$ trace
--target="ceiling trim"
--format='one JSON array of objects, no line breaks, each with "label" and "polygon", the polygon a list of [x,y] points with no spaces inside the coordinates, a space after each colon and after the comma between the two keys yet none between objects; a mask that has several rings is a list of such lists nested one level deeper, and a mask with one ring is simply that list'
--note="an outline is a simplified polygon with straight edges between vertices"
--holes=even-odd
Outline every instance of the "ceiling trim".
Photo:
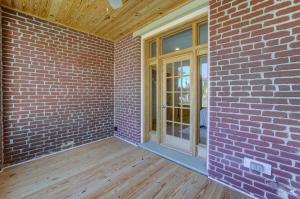
[{"label": "ceiling trim", "polygon": [[194,17],[207,10],[208,13],[209,0],[193,0],[193,1],[180,8],[157,20],[149,24],[138,30],[133,33],[134,36],[140,36],[147,37],[148,33],[150,33],[154,31],[156,32],[163,28],[165,26],[171,24],[177,23],[177,24],[187,20],[187,18],[191,18]]},{"label": "ceiling trim", "polygon": [[206,7],[200,8],[200,9],[189,14],[164,25],[157,28],[142,35],[139,36],[141,36],[143,40],[154,36],[158,34],[174,27],[178,27],[180,25],[185,23],[189,21],[196,20],[200,16],[206,13],[206,15],[209,11],[209,7],[207,5]]},{"label": "ceiling trim", "polygon": [[[165,17],[174,12],[175,12],[181,8],[189,4],[195,0],[188,0],[176,4],[169,9],[165,12],[164,12],[158,16],[149,17],[149,18],[144,20],[143,24],[136,27],[135,26],[129,29],[123,37],[120,37],[114,41],[117,42],[119,41],[127,35],[129,34],[133,34],[133,36],[135,32],[140,30],[147,26],[152,24],[154,22],[160,20],[160,19]],[[195,1],[199,1],[197,0]],[[204,0],[200,0],[202,1]]]},{"label": "ceiling trim", "polygon": [[[100,39],[109,41],[114,42],[113,40],[106,38],[101,37],[97,35],[83,30],[72,27],[69,26],[55,21],[49,20],[43,17],[38,16],[27,12],[25,12],[21,10],[12,8],[5,5],[2,5],[0,6],[6,9],[14,11],[29,16],[42,20],[46,22],[52,23],[52,24],[60,26],[74,31],[86,34],[97,38]],[[0,11],[3,12],[3,11],[4,10]]]}]

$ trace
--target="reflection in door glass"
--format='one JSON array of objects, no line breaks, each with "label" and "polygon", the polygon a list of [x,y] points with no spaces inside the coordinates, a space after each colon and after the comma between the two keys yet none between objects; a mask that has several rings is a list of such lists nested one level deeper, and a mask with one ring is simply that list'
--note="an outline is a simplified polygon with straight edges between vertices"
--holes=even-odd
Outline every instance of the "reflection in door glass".
[{"label": "reflection in door glass", "polygon": [[181,125],[176,123],[174,123],[174,136],[179,137],[181,137]]},{"label": "reflection in door glass", "polygon": [[190,122],[190,109],[182,109],[182,123],[189,124]]},{"label": "reflection in door glass", "polygon": [[167,108],[167,114],[166,112],[167,116],[168,117],[166,117],[168,121],[172,121],[173,119],[173,113],[172,108]]},{"label": "reflection in door glass", "polygon": [[208,23],[203,23],[205,24],[200,24],[199,27],[199,33],[200,37],[199,40],[199,44],[206,44],[208,41]]},{"label": "reflection in door glass", "polygon": [[169,135],[173,135],[173,123],[169,122],[167,122],[166,125],[166,133]]},{"label": "reflection in door glass", "polygon": [[152,66],[151,69],[152,72],[151,75],[152,76],[151,81],[152,101],[152,115],[151,113],[152,119],[152,128],[151,130],[155,131],[157,130],[157,126],[156,122],[157,122],[156,118],[157,112],[157,77],[156,66]]},{"label": "reflection in door glass", "polygon": [[167,101],[166,99],[167,103],[167,106],[173,106],[173,94],[171,93],[167,93]]},{"label": "reflection in door glass", "polygon": [[162,53],[165,54],[177,51],[188,48],[192,47],[193,44],[192,39],[192,30],[190,27],[190,29],[183,31],[167,37],[163,38],[162,43]]},{"label": "reflection in door glass", "polygon": [[202,144],[206,145],[207,143],[207,125],[208,117],[207,113],[208,99],[208,70],[207,55],[204,55],[199,57],[199,63],[200,67],[199,72],[200,72],[199,77],[200,77],[200,81],[199,83],[201,88],[200,95],[200,102],[201,106],[199,112],[200,110],[199,116],[200,114],[200,137],[199,135],[200,140],[200,144]]},{"label": "reflection in door glass", "polygon": [[174,76],[180,76],[181,70],[181,65],[180,64],[182,63],[178,62],[175,62],[174,65]]},{"label": "reflection in door glass", "polygon": [[182,62],[182,76],[189,75],[190,75],[190,61],[188,60],[186,60]]},{"label": "reflection in door glass", "polygon": [[150,46],[150,57],[156,57],[156,42],[155,41],[151,43]]},{"label": "reflection in door glass", "polygon": [[187,59],[182,61],[177,61],[173,63],[168,63],[166,66],[166,89],[165,97],[166,97],[165,101],[167,106],[166,111],[167,127],[167,135],[172,135],[178,138],[188,140],[190,139],[190,100],[191,78],[191,71],[190,60]]},{"label": "reflection in door glass", "polygon": [[185,76],[183,77],[182,78],[182,91],[184,92],[188,92],[190,89],[190,76]]},{"label": "reflection in door glass", "polygon": [[190,136],[190,126],[188,125],[182,125],[182,138],[188,140],[189,140]]},{"label": "reflection in door glass", "polygon": [[205,55],[200,57],[201,74],[201,81],[202,103],[202,107],[207,107],[208,105],[208,71],[207,56]]},{"label": "reflection in door glass", "polygon": [[166,91],[172,91],[173,89],[173,78],[167,78],[166,80],[167,82],[166,87]]},{"label": "reflection in door glass", "polygon": [[168,77],[173,76],[173,64],[172,63],[168,63],[167,65],[166,72],[166,76]]},{"label": "reflection in door glass", "polygon": [[180,99],[181,95],[178,91],[177,93],[174,93],[174,106],[176,107],[180,107],[181,106]]},{"label": "reflection in door glass", "polygon": [[174,121],[177,122],[181,122],[181,109],[179,108],[174,108]]},{"label": "reflection in door glass", "polygon": [[175,77],[174,80],[174,91],[176,92],[180,92],[181,86],[181,81],[180,77]]},{"label": "reflection in door glass", "polygon": [[186,106],[185,107],[190,105],[190,94],[188,93],[182,93],[182,95],[180,97],[180,103],[182,106]]}]

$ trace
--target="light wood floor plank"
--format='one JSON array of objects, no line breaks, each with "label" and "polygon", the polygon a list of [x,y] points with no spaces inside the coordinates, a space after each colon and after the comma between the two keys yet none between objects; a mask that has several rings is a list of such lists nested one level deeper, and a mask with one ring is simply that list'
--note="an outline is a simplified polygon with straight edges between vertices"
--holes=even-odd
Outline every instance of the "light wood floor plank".
[{"label": "light wood floor plank", "polygon": [[181,186],[177,188],[173,195],[172,194],[172,198],[176,198],[180,199],[181,198],[197,198],[197,196],[199,192],[199,190],[201,190],[207,185],[208,181],[207,179],[203,178],[198,178],[200,177],[196,175],[192,175],[188,180],[181,184]]},{"label": "light wood floor plank", "polygon": [[176,168],[177,167],[174,167],[170,168],[165,170],[167,170],[164,174],[157,178],[157,179],[155,182],[147,181],[144,187],[136,191],[130,198],[134,199],[135,198],[158,198],[157,195],[158,194],[162,191],[165,185],[161,183],[160,179],[166,178],[168,176],[172,173],[173,173]]},{"label": "light wood floor plank", "polygon": [[[54,184],[39,191],[26,196],[26,198],[38,198],[45,197],[49,196],[50,199],[51,197],[58,198],[63,198],[65,195],[65,193],[71,193],[66,197],[70,198],[74,198],[78,197],[82,198],[89,193],[92,193],[97,190],[97,186],[101,186],[104,182],[109,180],[109,174],[118,171],[127,166],[134,161],[138,161],[138,158],[144,155],[148,155],[143,151],[135,151],[138,149],[125,149],[115,153],[107,160],[98,165],[96,165],[82,172],[60,181]],[[118,164],[111,160],[113,159],[119,159]],[[129,155],[123,155],[129,153]],[[64,186],[68,184],[70,186]]]},{"label": "light wood floor plank", "polygon": [[123,169],[123,171],[118,173],[117,175],[113,174],[114,175],[110,176],[111,181],[103,186],[94,193],[93,198],[114,198],[111,196],[115,196],[118,198],[117,194],[121,194],[119,191],[120,188],[125,185],[126,186],[131,186],[131,184],[127,181],[131,181],[134,180],[136,175],[139,175],[144,172],[146,173],[148,172],[152,172],[154,167],[159,167],[161,168],[164,161],[161,159],[157,157],[153,158],[153,156],[148,159],[146,159],[142,162],[141,163],[134,166],[135,167],[131,166],[130,168]]},{"label": "light wood floor plank", "polygon": [[249,199],[249,198],[237,192],[233,191],[207,179],[207,177],[203,176],[144,150],[133,146],[116,138],[110,138],[74,149],[37,160],[6,169],[0,175],[0,199],[56,199],[67,198],[65,199],[88,198],[133,198],[170,198],[231,199]]},{"label": "light wood floor plank", "polygon": [[144,192],[143,198],[170,198],[172,193],[185,181],[192,175],[194,175],[188,170],[180,168],[182,167],[173,166],[169,173],[166,175],[160,180],[156,181],[157,184],[154,187],[153,185],[148,187],[147,186],[148,190]]}]

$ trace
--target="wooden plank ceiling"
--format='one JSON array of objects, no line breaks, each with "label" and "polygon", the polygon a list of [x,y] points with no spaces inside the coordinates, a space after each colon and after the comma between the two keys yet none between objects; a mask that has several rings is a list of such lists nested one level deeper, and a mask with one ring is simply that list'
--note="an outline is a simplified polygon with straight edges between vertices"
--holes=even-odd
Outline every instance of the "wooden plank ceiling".
[{"label": "wooden plank ceiling", "polygon": [[123,6],[119,9],[113,10],[106,0],[2,0],[2,6],[8,7],[46,20],[55,23],[69,27],[76,30],[94,35],[98,37],[114,41],[118,40],[129,33],[139,29],[145,25],[150,23],[159,18],[184,5],[193,0],[123,0]]}]

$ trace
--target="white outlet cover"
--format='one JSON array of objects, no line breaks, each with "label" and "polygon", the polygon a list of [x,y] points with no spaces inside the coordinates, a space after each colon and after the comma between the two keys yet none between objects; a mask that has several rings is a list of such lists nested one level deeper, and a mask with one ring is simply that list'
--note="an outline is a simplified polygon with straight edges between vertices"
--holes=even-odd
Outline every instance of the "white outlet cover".
[{"label": "white outlet cover", "polygon": [[272,166],[269,164],[265,163],[255,160],[245,157],[244,160],[244,165],[245,167],[250,169],[250,164],[251,162],[254,163],[262,165],[264,168],[264,172],[262,173],[264,173],[271,176],[271,174]]}]

